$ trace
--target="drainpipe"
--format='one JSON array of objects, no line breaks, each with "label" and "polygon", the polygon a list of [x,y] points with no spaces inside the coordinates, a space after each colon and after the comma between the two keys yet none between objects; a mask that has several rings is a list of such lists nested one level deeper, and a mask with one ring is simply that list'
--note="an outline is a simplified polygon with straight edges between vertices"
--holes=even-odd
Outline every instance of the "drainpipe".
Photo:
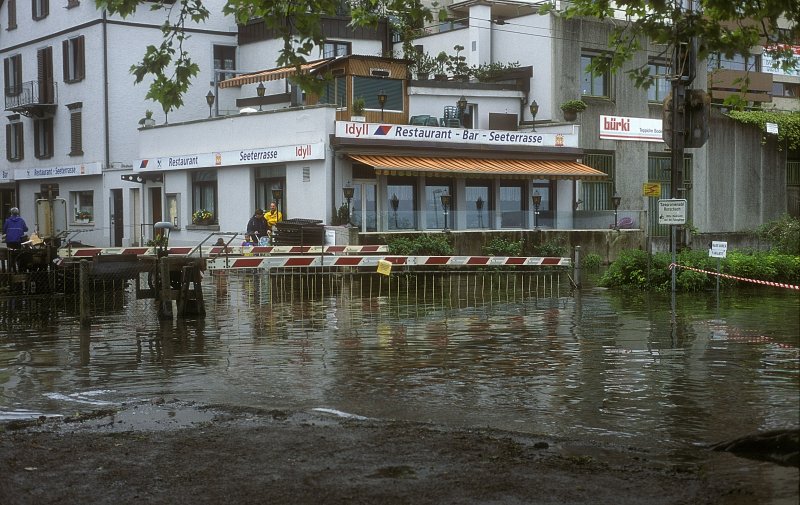
[{"label": "drainpipe", "polygon": [[[104,8],[102,22],[103,44],[103,97],[104,127],[105,169],[109,169],[110,165],[110,138],[109,115],[109,96],[108,73],[108,47],[107,24],[107,12]],[[112,222],[109,237],[109,246],[114,246],[114,227]],[[109,203],[108,215],[111,216],[113,209],[113,203]],[[105,180],[102,185],[105,186]]]},{"label": "drainpipe", "polygon": [[103,86],[104,130],[105,152],[105,165],[107,170],[110,166],[110,136],[108,95],[109,97],[108,76],[108,60],[107,15],[107,11],[103,10],[102,30],[103,32]]}]

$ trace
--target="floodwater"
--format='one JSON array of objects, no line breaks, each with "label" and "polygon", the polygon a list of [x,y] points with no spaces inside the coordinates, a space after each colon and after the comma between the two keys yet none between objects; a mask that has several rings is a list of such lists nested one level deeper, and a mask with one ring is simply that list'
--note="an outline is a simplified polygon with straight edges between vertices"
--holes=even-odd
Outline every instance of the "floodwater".
[{"label": "floodwater", "polygon": [[[548,297],[499,294],[480,298],[416,292],[370,297],[335,293],[304,300],[299,296],[265,296],[268,287],[258,275],[229,275],[212,279],[204,285],[207,313],[204,319],[158,322],[152,300],[136,300],[130,291],[97,294],[91,327],[81,328],[73,300],[43,296],[0,300],[0,419],[66,414],[157,397],[273,409],[333,409],[362,416],[495,428],[642,447],[650,456],[682,465],[703,456],[697,448],[758,431],[800,427],[800,293],[761,287],[723,293],[719,301],[713,292],[678,296],[672,312],[670,296],[591,289],[567,297],[568,289]],[[718,469],[762,482],[769,499],[757,503],[798,503],[798,469],[734,457],[737,467]]]}]

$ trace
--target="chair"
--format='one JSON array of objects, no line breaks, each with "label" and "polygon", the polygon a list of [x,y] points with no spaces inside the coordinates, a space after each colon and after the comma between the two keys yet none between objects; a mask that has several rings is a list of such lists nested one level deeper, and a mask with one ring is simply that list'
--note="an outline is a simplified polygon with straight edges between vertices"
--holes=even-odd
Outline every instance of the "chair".
[{"label": "chair", "polygon": [[442,126],[453,127],[461,127],[461,122],[458,107],[454,106],[444,106],[444,114],[442,120]]},{"label": "chair", "polygon": [[412,125],[422,126],[427,125],[429,120],[432,117],[429,115],[414,115],[416,116],[411,116],[409,124]]}]

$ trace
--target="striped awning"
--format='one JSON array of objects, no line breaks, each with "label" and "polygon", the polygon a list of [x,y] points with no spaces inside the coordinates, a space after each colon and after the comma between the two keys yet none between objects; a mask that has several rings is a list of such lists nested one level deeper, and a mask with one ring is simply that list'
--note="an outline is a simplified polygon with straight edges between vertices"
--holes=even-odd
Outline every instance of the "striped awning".
[{"label": "striped awning", "polygon": [[594,180],[600,180],[609,177],[605,173],[574,161],[522,159],[487,159],[440,157],[361,155],[349,154],[352,160],[374,167],[378,174],[397,175],[416,175],[422,172],[434,176],[492,176],[504,178]]},{"label": "striped awning", "polygon": [[[297,68],[292,66],[290,67],[280,67],[242,75],[219,82],[219,88],[225,88],[236,87],[244,85],[283,79],[293,76],[297,73]],[[324,65],[333,60],[333,58],[326,58],[305,63],[300,66],[300,73],[308,73]]]}]

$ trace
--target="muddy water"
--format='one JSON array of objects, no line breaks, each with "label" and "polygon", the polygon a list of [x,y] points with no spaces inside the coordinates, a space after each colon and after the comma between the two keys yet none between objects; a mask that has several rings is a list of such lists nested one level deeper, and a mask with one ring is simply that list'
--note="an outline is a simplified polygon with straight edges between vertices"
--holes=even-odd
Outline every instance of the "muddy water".
[{"label": "muddy water", "polygon": [[[674,314],[669,297],[588,289],[576,297],[544,298],[501,295],[470,299],[412,294],[367,298],[337,294],[304,301],[294,295],[275,302],[259,278],[231,276],[205,285],[208,315],[202,320],[158,322],[151,300],[138,300],[129,292],[99,295],[91,327],[81,329],[73,300],[37,297],[0,301],[0,419],[67,413],[159,397],[270,408],[304,409],[327,408],[369,417],[420,420],[455,426],[487,426],[525,432],[588,438],[640,447],[652,456],[682,462],[697,457],[696,447],[763,430],[800,426],[800,393],[798,363],[800,339],[800,294],[762,288],[723,294],[719,300],[711,293],[677,297]],[[797,471],[741,459],[740,467],[720,470],[747,473],[776,487],[776,496],[797,500]]]}]

